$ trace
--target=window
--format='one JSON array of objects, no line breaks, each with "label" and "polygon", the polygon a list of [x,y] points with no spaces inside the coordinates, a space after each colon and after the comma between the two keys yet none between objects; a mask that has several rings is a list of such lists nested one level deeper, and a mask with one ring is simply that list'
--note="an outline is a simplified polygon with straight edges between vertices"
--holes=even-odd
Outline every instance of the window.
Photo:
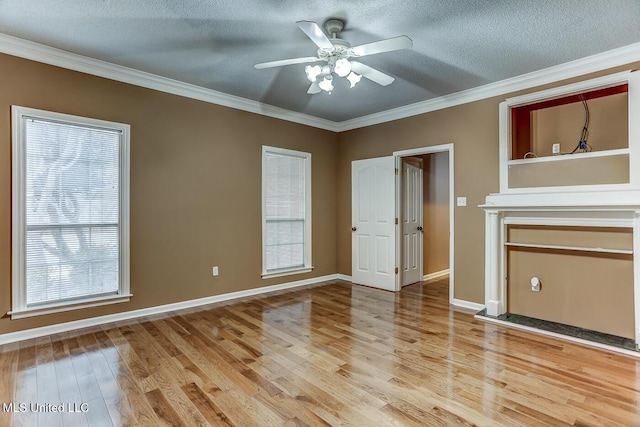
[{"label": "window", "polygon": [[263,249],[263,278],[308,272],[312,270],[311,263],[311,154],[296,151],[263,146],[262,165],[262,175]]},{"label": "window", "polygon": [[129,125],[12,106],[13,143],[13,289],[11,318],[18,318],[129,300]]}]

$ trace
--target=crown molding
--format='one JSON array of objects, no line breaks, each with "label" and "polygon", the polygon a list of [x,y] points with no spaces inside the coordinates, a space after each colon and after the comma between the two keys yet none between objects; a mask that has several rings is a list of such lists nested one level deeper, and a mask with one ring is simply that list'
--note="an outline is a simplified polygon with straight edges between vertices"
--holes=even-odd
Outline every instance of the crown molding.
[{"label": "crown molding", "polygon": [[81,55],[45,45],[0,33],[0,53],[3,53],[43,63],[138,86],[232,108],[336,132],[336,123],[331,121],[269,105],[255,101],[190,84]]},{"label": "crown molding", "polygon": [[269,105],[145,72],[103,61],[0,33],[0,53],[3,53],[39,62],[172,94],[301,124],[334,132],[341,132],[401,119],[446,108],[519,91],[616,67],[640,60],[640,42],[522,75],[409,105],[341,122],[335,122]]},{"label": "crown molding", "polygon": [[640,61],[640,42],[619,48],[543,69],[470,89],[397,108],[353,119],[337,123],[337,132],[345,131],[388,122],[455,106],[532,88],[543,85],[581,76],[638,61]]}]

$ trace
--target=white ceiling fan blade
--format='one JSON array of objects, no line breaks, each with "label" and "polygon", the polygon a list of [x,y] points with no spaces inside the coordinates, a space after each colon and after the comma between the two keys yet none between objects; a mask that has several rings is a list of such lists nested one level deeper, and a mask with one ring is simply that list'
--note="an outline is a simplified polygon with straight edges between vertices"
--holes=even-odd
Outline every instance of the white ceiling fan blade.
[{"label": "white ceiling fan blade", "polygon": [[370,80],[383,86],[386,86],[392,83],[395,79],[392,77],[377,70],[373,68],[356,61],[350,61],[351,65],[352,71]]},{"label": "white ceiling fan blade", "polygon": [[321,92],[321,87],[320,89],[319,85],[317,81],[311,84],[307,92],[309,94],[316,94]]},{"label": "white ceiling fan blade", "polygon": [[331,49],[334,47],[328,38],[322,30],[315,22],[309,21],[298,21],[297,24],[302,31],[320,48]]},{"label": "white ceiling fan blade", "polygon": [[304,63],[316,62],[322,59],[315,57],[303,57],[299,58],[289,59],[260,63],[253,66],[257,69],[262,69],[275,67],[295,64]]},{"label": "white ceiling fan blade", "polygon": [[353,53],[357,56],[361,56],[370,55],[402,49],[411,48],[413,45],[412,39],[404,35],[371,43],[358,46],[352,48]]}]

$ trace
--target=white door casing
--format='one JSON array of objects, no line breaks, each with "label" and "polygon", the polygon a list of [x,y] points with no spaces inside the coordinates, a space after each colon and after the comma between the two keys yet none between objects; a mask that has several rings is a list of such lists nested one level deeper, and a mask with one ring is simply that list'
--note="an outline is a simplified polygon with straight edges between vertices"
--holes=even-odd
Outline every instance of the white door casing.
[{"label": "white door casing", "polygon": [[395,160],[394,156],[352,161],[352,283],[370,286],[392,291],[397,291],[396,268],[395,180]]},{"label": "white door casing", "polygon": [[403,272],[402,283],[403,286],[422,281],[423,259],[423,181],[422,159],[407,159],[403,160],[402,177],[402,191],[403,195],[402,212],[402,268]]}]

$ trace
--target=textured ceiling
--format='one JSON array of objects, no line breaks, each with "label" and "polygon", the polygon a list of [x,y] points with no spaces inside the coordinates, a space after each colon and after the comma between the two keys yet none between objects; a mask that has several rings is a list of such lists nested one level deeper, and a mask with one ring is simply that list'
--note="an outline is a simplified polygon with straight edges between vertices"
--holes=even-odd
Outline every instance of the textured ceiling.
[{"label": "textured ceiling", "polygon": [[[640,1],[634,0],[438,0],[297,1],[291,0],[34,0],[0,0],[0,32],[80,54],[313,116],[339,122],[437,97],[549,67],[640,41]],[[414,48],[360,58],[362,62],[397,78],[386,88],[364,79],[353,90],[341,78],[332,94],[309,95],[303,64],[271,69],[255,70],[252,65],[262,62],[315,55],[317,48],[294,23],[300,20],[314,21],[321,25],[332,16],[346,20],[346,26],[341,36],[354,46],[400,35],[408,35],[414,42]]]}]

